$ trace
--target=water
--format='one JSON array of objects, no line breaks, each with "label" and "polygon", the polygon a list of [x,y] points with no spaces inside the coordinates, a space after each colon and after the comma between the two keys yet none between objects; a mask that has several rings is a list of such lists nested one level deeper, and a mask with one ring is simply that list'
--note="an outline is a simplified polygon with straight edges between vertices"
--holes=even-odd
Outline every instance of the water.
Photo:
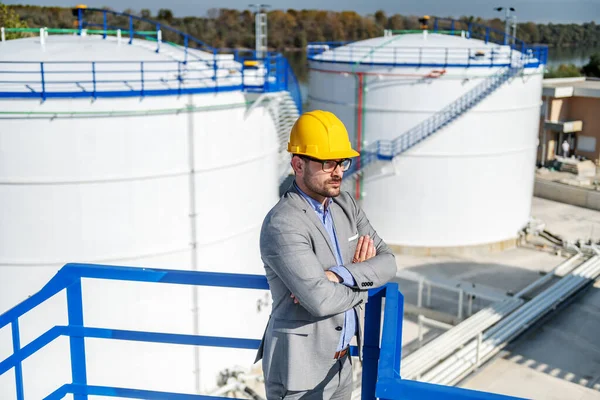
[{"label": "water", "polygon": [[556,67],[562,64],[573,64],[578,67],[582,67],[588,63],[592,54],[596,53],[600,53],[600,47],[577,47],[573,48],[549,48],[548,61],[548,67]]}]

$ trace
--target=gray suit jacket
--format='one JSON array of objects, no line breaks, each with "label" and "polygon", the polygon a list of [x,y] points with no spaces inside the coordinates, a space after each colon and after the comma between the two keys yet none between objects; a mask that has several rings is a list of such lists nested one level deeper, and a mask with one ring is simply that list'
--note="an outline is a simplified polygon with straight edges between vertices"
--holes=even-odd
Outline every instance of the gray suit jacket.
[{"label": "gray suit jacket", "polygon": [[[363,305],[367,300],[367,290],[384,285],[396,275],[396,265],[394,255],[372,227],[367,218],[350,194],[343,192],[334,200],[330,207],[344,264],[354,277],[356,284],[353,288],[327,280],[325,271],[336,265],[335,250],[323,225],[310,205],[292,186],[264,219],[260,237],[260,248],[273,301],[271,317],[267,326],[256,360],[263,358],[263,370],[266,384],[273,383],[281,384],[289,391],[299,391],[313,389],[324,380],[335,363],[334,357],[344,322],[344,312],[353,308],[358,313],[360,326]],[[360,235],[371,235],[378,251],[376,256],[362,263],[351,263]],[[294,304],[291,293],[295,295],[301,304]],[[361,345],[361,333],[359,333],[359,350]]]}]

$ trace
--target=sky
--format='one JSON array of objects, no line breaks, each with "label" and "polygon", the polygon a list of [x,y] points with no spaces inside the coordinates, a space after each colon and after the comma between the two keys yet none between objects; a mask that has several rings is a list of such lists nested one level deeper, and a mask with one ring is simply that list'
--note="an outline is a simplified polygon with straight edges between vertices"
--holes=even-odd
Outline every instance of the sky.
[{"label": "sky", "polygon": [[[600,24],[600,0],[433,0],[414,0],[410,1],[382,0],[262,0],[275,9],[318,9],[338,11],[352,10],[364,15],[373,13],[378,10],[383,10],[389,15],[398,13],[405,15],[432,15],[448,17],[459,17],[465,15],[471,15],[484,18],[503,17],[503,13],[492,10],[497,6],[515,7],[518,21],[522,22],[529,21],[540,23],[580,23],[594,21]],[[148,8],[154,13],[161,8],[171,9],[175,16],[204,16],[209,8],[229,8],[246,9],[251,0],[91,0],[5,0],[5,4],[23,4],[70,7],[79,3],[87,4],[89,8],[107,6],[119,11],[129,8],[138,11],[143,8]]]}]

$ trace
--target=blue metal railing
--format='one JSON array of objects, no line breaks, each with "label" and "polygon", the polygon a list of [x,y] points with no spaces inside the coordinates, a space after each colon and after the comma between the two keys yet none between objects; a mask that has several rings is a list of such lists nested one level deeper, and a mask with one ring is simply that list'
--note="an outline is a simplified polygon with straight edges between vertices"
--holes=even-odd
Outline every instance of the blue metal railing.
[{"label": "blue metal railing", "polygon": [[[360,168],[362,169],[376,160],[389,161],[437,132],[471,109],[492,93],[504,83],[524,70],[522,64],[518,64],[508,67],[489,77],[453,102],[425,120],[393,140],[378,140],[364,148],[360,157]],[[349,176],[359,171],[355,167],[345,174]]]},{"label": "blue metal railing", "polygon": [[[34,62],[0,61],[0,98],[79,98],[156,96],[214,92],[239,91],[272,92],[289,91],[301,111],[302,105],[298,83],[290,66],[281,54],[273,52],[264,52],[259,56],[255,50],[233,49],[217,49],[181,31],[154,21],[116,11],[90,8],[77,10],[77,29],[81,35],[85,29],[99,27],[104,38],[120,29],[131,45],[136,36],[156,43],[156,52],[162,52],[165,47],[180,52],[181,61],[106,61],[84,62],[75,61],[49,62]],[[155,31],[140,31],[135,29],[135,23],[149,24]],[[87,21],[86,17],[100,13],[102,17],[102,23]],[[170,33],[178,43],[161,40],[163,32]],[[127,27],[119,27],[118,22],[127,22]],[[245,64],[252,60],[252,68]],[[109,16],[114,18],[109,25]]]},{"label": "blue metal railing", "polygon": [[[0,316],[0,329],[11,324],[14,353],[0,362],[0,376],[12,369],[16,371],[15,376],[17,400],[23,400],[24,386],[22,372],[22,362],[61,336],[69,337],[72,382],[63,385],[47,396],[47,400],[61,399],[69,394],[73,394],[75,400],[84,400],[90,395],[144,399],[216,399],[215,397],[93,385],[87,381],[85,338],[96,338],[200,346],[209,346],[250,349],[258,348],[259,340],[242,338],[230,338],[96,328],[85,327],[82,294],[82,278],[103,279],[112,280],[252,289],[269,289],[265,276],[137,268],[81,264],[66,264],[41,290],[18,305]],[[458,399],[507,400],[512,397],[456,388],[403,380],[399,376],[401,357],[403,306],[403,298],[396,283],[391,283],[383,287],[369,291],[369,300],[366,306],[362,384],[362,399],[373,400],[377,397],[383,399]],[[68,326],[55,326],[23,347],[20,347],[19,319],[27,313],[66,288],[67,294]],[[382,298],[386,296],[383,328],[381,332]],[[356,356],[356,348],[351,351]]]},{"label": "blue metal railing", "polygon": [[[522,41],[493,28],[470,22],[441,18],[433,18],[433,32],[441,32],[443,25],[449,25],[451,33],[465,31],[465,38],[475,38],[483,40],[485,44],[492,43],[507,45],[509,49],[499,49],[487,46],[483,47],[476,46],[469,48],[445,47],[386,46],[379,44],[375,46],[349,45],[353,42],[312,42],[307,47],[307,56],[309,60],[330,63],[355,64],[366,65],[414,67],[501,67],[510,66],[517,51],[523,54],[524,68],[536,68],[547,63],[548,49],[547,45],[527,45]],[[448,32],[447,28],[442,32]]]}]

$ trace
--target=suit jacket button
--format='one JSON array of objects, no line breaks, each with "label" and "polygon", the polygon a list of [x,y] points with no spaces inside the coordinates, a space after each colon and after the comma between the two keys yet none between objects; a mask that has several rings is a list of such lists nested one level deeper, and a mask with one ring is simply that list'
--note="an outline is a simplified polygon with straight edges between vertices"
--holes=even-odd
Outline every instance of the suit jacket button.
[{"label": "suit jacket button", "polygon": [[337,326],[335,329],[338,331],[341,331],[342,329],[342,327],[341,326]]}]

